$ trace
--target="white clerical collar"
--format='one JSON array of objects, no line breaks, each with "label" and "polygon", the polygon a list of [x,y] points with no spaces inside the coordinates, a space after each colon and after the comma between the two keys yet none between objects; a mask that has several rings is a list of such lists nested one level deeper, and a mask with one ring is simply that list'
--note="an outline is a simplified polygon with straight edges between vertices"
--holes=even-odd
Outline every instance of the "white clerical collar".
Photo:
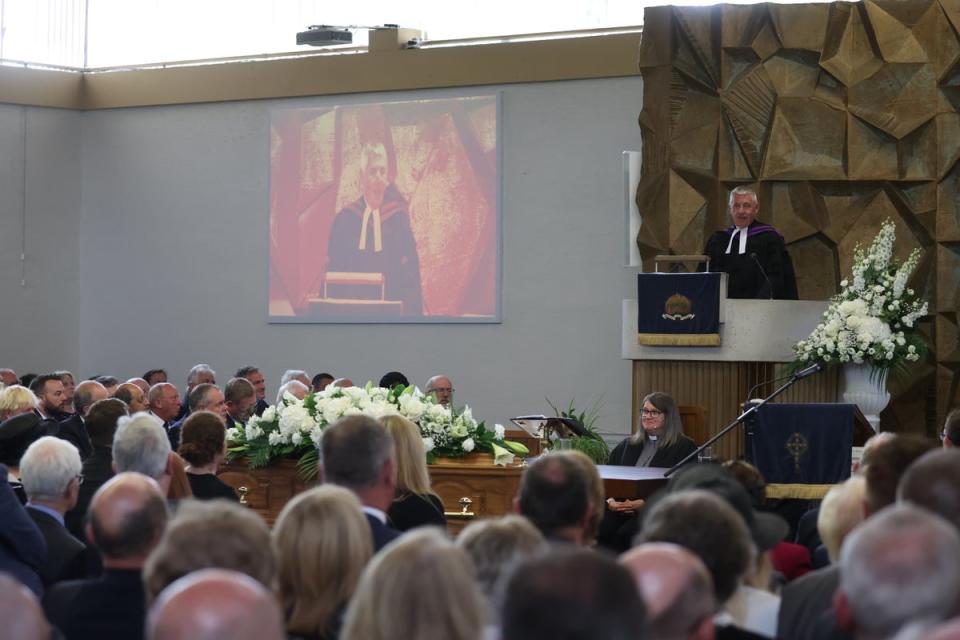
[{"label": "white clerical collar", "polygon": [[725,253],[730,255],[734,239],[735,238],[739,238],[739,242],[738,253],[742,255],[746,253],[746,248],[749,226],[744,228],[736,227],[732,233]]},{"label": "white clerical collar", "polygon": [[373,221],[373,236],[374,252],[382,252],[381,219],[379,209],[371,209],[368,205],[365,209],[363,217],[358,248],[360,250],[366,250],[368,223],[372,215]]},{"label": "white clerical collar", "polygon": [[658,440],[658,436],[648,434],[648,439],[652,441],[656,441]]},{"label": "white clerical collar", "polygon": [[387,517],[385,512],[374,507],[366,505],[362,505],[362,511],[378,519],[381,523],[386,524],[387,520]]}]

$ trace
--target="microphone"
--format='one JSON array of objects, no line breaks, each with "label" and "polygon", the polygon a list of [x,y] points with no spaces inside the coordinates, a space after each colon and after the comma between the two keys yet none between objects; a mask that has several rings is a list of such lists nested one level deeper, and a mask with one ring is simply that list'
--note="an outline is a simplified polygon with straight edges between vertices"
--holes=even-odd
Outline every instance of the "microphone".
[{"label": "microphone", "polygon": [[766,282],[768,289],[769,294],[768,299],[773,299],[773,290],[772,283],[770,279],[761,264],[755,252],[751,252],[749,255],[753,260],[758,267],[762,275]]},{"label": "microphone", "polygon": [[759,388],[764,385],[774,383],[791,378],[792,378],[794,374],[790,374],[782,376],[769,380],[765,380],[758,383],[752,386],[746,395],[745,402],[750,402],[752,394]]},{"label": "microphone", "polygon": [[822,363],[815,363],[802,370],[798,372],[793,375],[793,380],[799,380],[809,376],[823,371],[825,367]]}]

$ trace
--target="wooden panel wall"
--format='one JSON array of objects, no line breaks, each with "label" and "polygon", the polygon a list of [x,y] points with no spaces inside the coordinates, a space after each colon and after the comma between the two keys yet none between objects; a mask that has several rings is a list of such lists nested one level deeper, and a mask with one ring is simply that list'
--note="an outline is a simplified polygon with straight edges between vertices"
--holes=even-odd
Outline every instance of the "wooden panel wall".
[{"label": "wooden panel wall", "polygon": [[[710,362],[704,361],[648,361],[633,361],[633,377],[632,423],[636,429],[643,397],[654,390],[671,394],[679,405],[699,405],[707,410],[707,431],[712,437],[738,415],[751,387],[784,374],[784,365],[769,363]],[[837,398],[837,374],[834,369],[800,381],[778,398],[778,402],[834,402]],[[744,445],[742,429],[736,428],[717,444],[715,455],[725,459],[736,459],[743,455]],[[777,386],[763,385],[750,395],[754,397],[769,395]]]},{"label": "wooden panel wall", "polygon": [[795,263],[801,299],[827,299],[849,273],[855,244],[868,242],[887,218],[897,224],[897,256],[903,258],[914,248],[922,249],[921,264],[911,284],[930,300],[930,316],[920,323],[932,346],[928,362],[913,366],[909,378],[888,386],[894,399],[881,417],[883,430],[936,433],[947,411],[960,404],[960,286],[960,38],[960,3],[944,0],[868,0],[857,2],[652,7],[646,10],[638,62],[644,79],[644,100],[639,122],[644,141],[642,175],[635,199],[644,220],[636,240],[645,263],[654,255],[700,253],[709,234],[729,224],[726,201],[730,188],[749,184],[758,191],[761,220],[774,225],[783,235]]}]

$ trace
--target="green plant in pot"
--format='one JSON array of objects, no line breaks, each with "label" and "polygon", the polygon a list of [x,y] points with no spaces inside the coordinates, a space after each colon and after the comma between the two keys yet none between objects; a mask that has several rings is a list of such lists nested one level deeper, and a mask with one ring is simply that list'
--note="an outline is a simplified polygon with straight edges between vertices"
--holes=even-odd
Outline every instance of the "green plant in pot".
[{"label": "green plant in pot", "polygon": [[548,421],[547,429],[552,429],[569,448],[583,452],[596,464],[606,464],[609,456],[609,447],[594,426],[600,413],[601,397],[589,405],[588,409],[579,411],[575,406],[575,398],[571,399],[567,407],[562,410],[547,398],[547,402],[556,415],[556,419]]}]

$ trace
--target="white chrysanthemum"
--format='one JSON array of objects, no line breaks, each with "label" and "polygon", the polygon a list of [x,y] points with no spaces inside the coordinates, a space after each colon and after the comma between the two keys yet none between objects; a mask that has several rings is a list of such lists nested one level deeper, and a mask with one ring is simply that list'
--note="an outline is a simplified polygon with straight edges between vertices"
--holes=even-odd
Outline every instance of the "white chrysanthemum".
[{"label": "white chrysanthemum", "polygon": [[427,453],[431,452],[435,447],[434,439],[431,436],[422,438],[424,448]]},{"label": "white chrysanthemum", "polygon": [[284,443],[285,439],[281,433],[275,431],[268,434],[268,442],[271,446],[275,446]]},{"label": "white chrysanthemum", "polygon": [[498,423],[494,425],[495,439],[502,440],[505,436],[505,427],[501,424]]},{"label": "white chrysanthemum", "polygon": [[297,446],[301,444],[302,440],[302,435],[299,431],[291,435],[290,438],[291,444]]},{"label": "white chrysanthemum", "polygon": [[280,410],[280,415],[279,426],[280,432],[286,435],[299,431],[306,426],[312,426],[313,420],[305,407],[301,404],[292,404]]},{"label": "white chrysanthemum", "polygon": [[399,398],[400,407],[402,415],[413,421],[417,420],[423,415],[427,408],[424,402],[412,395],[406,395]]},{"label": "white chrysanthemum", "polygon": [[236,441],[240,436],[240,428],[231,428],[226,430],[226,439],[229,441]]},{"label": "white chrysanthemum", "polygon": [[315,428],[310,431],[309,437],[316,447],[320,447],[322,440],[323,431],[319,428]]},{"label": "white chrysanthemum", "polygon": [[463,450],[468,453],[473,451],[475,447],[475,441],[471,438],[467,438],[460,444]]}]

